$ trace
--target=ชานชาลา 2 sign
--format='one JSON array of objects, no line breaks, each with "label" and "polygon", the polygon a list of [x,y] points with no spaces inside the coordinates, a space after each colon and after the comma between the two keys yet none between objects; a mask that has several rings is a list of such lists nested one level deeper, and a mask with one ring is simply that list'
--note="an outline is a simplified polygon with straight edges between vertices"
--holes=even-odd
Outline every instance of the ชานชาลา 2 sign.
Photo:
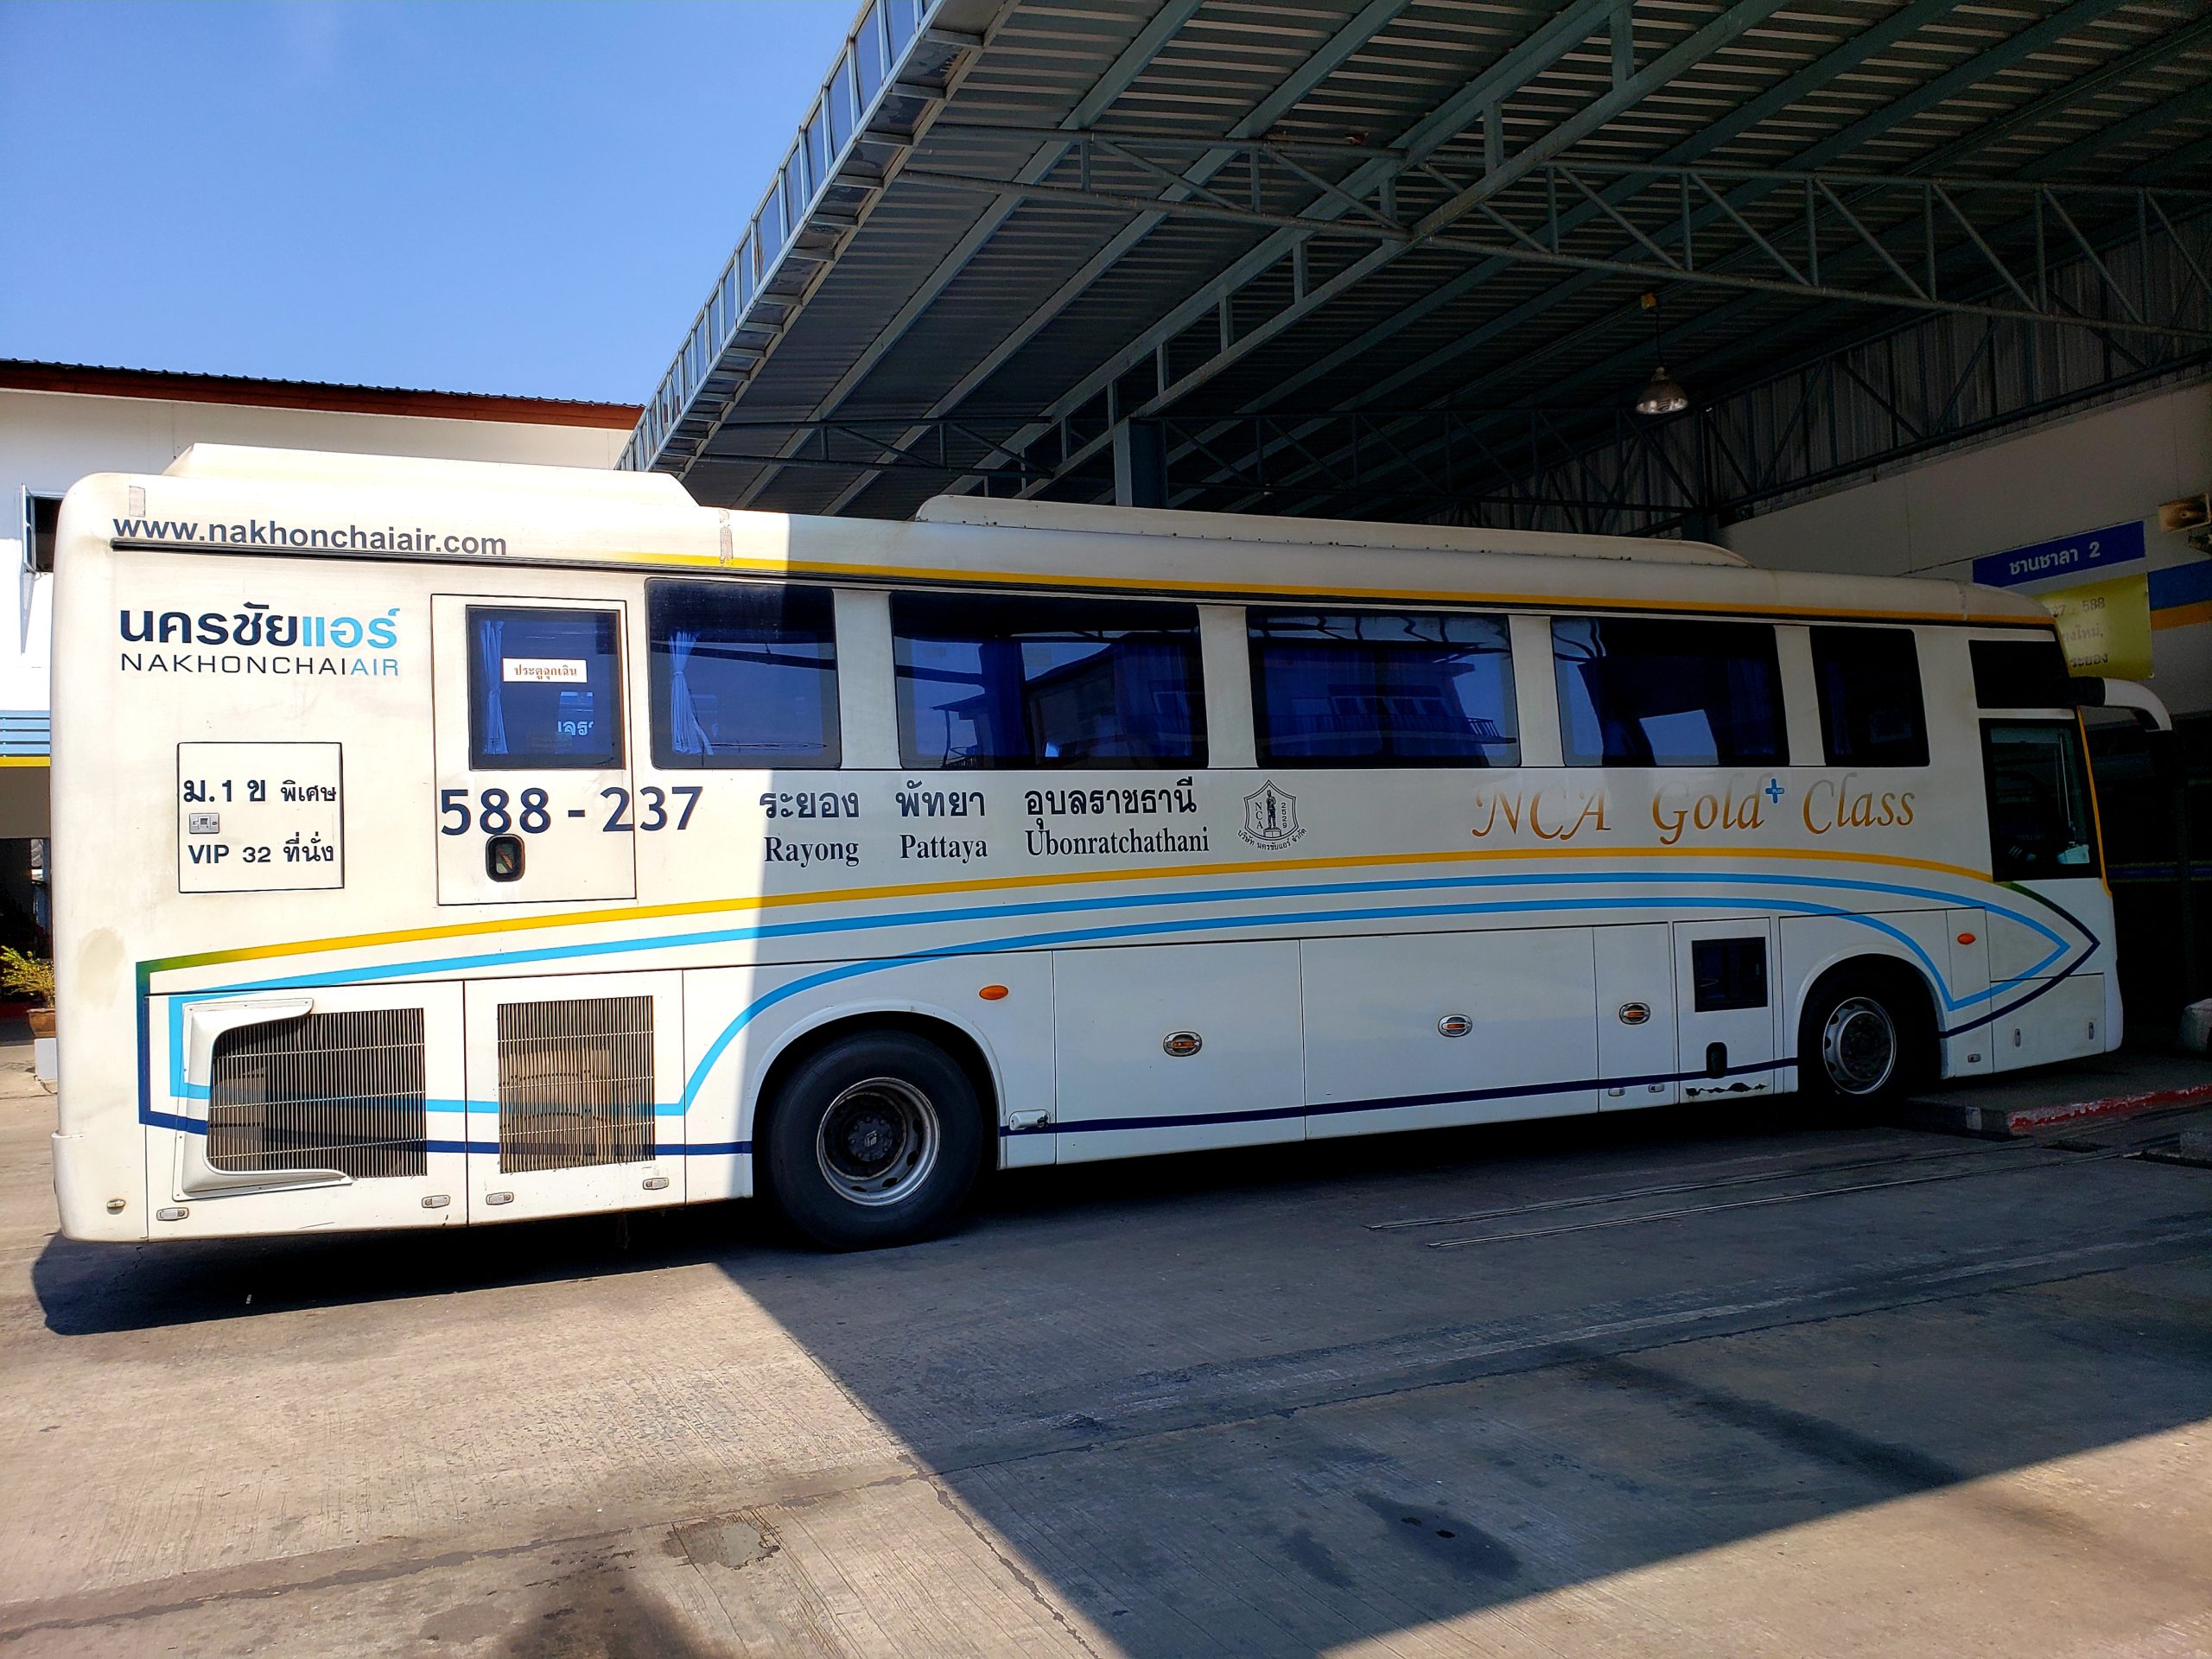
[{"label": "\u0e0a\u0e32\u0e19\u0e0a\u0e32\u0e25\u0e32 2 sign", "polygon": [[2086,570],[2143,560],[2146,555],[2143,522],[2136,520],[2023,546],[1974,559],[1972,580],[1984,585],[2009,587],[2072,575]]}]

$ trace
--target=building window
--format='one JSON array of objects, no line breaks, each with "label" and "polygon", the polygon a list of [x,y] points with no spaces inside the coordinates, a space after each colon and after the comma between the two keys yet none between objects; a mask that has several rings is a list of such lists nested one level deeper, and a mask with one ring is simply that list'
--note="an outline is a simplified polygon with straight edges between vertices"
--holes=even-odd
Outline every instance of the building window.
[{"label": "building window", "polygon": [[909,768],[1198,766],[1205,763],[1205,721],[1196,609],[1193,606],[1132,601],[898,594],[891,599],[901,757]]},{"label": "building window", "polygon": [[1552,625],[1565,760],[1575,766],[1676,766],[1782,763],[1786,749],[1774,632],[1768,625],[1662,620],[1562,618]]},{"label": "building window", "polygon": [[765,583],[654,582],[647,585],[653,762],[660,768],[834,767],[839,763],[839,732],[832,594],[827,588]]},{"label": "building window", "polygon": [[1510,651],[1505,620],[1491,616],[1417,613],[1319,613],[1294,610],[1254,610],[1249,620],[1258,757],[1264,762],[1301,764],[1504,766],[1518,763],[1518,741]]},{"label": "building window", "polygon": [[25,569],[35,573],[49,573],[54,569],[55,546],[61,497],[25,493],[24,500],[22,554]]},{"label": "building window", "polygon": [[1929,752],[1915,635],[1903,629],[1815,626],[1809,631],[1826,761],[1830,765],[1921,766],[1928,764]]},{"label": "building window", "polygon": [[471,765],[479,769],[525,768],[606,769],[621,766],[619,613],[611,610],[469,607]]}]

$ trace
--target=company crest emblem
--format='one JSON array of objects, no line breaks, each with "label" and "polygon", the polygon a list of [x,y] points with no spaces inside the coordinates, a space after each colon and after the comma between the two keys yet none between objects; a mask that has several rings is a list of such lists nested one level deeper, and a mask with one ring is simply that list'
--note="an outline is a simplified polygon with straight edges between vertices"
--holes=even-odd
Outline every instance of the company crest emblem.
[{"label": "company crest emblem", "polygon": [[1304,830],[1298,820],[1296,798],[1268,781],[1244,798],[1245,822],[1239,836],[1255,846],[1271,849],[1287,846],[1303,836]]}]

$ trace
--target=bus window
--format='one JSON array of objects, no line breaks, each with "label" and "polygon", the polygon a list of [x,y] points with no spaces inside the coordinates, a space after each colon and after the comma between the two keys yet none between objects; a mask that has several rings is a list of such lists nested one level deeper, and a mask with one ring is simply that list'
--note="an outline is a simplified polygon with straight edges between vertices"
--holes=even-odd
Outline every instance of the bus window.
[{"label": "bus window", "polygon": [[1623,619],[1560,618],[1552,624],[1565,760],[1573,766],[1684,766],[1783,762],[1785,749],[1776,644],[1771,626],[1754,624]]},{"label": "bus window", "polygon": [[1972,640],[1969,646],[1977,704],[1985,709],[2066,709],[2075,707],[2076,700],[2063,649],[2055,639],[2046,637],[2018,640]]},{"label": "bus window", "polygon": [[651,721],[654,765],[660,768],[835,767],[841,760],[832,595],[827,588],[741,582],[655,582],[647,584]]},{"label": "bus window", "polygon": [[603,610],[471,607],[467,609],[471,762],[474,768],[604,769],[621,766],[618,613]]},{"label": "bus window", "polygon": [[2096,875],[2097,870],[2093,813],[2076,725],[2069,722],[1989,721],[1983,725],[1984,757],[1991,825],[1993,876],[1999,880]]},{"label": "bus window", "polygon": [[891,603],[901,756],[908,768],[1000,768],[1029,766],[1199,766],[1205,763],[1205,722],[1196,607],[1148,602],[894,593]]},{"label": "bus window", "polygon": [[1814,626],[1809,632],[1825,756],[1827,765],[1923,766],[1929,755],[1920,676],[1914,634],[1904,629]]},{"label": "bus window", "polygon": [[1518,764],[1519,748],[1508,629],[1502,617],[1441,613],[1253,610],[1248,620],[1258,755],[1262,761],[1319,766],[1367,763],[1506,766]]}]

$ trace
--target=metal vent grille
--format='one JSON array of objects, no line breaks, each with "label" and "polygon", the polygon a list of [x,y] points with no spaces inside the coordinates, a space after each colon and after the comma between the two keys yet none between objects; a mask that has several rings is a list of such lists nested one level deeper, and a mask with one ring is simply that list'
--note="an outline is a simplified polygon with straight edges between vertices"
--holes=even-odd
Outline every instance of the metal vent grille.
[{"label": "metal vent grille", "polygon": [[653,1001],[650,996],[500,1004],[498,1012],[500,1171],[519,1173],[646,1160],[654,1155]]},{"label": "metal vent grille", "polygon": [[212,1060],[207,1156],[211,1166],[229,1173],[334,1168],[358,1179],[417,1176],[426,1173],[424,1014],[419,1007],[309,1014],[224,1032],[216,1038]]}]

